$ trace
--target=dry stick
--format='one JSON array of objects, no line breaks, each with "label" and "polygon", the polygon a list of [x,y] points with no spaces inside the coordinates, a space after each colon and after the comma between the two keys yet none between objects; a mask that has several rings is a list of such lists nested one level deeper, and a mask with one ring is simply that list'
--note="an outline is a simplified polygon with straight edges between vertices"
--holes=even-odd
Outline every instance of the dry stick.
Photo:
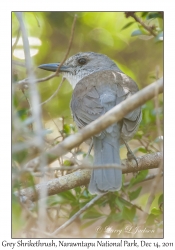
[{"label": "dry stick", "polygon": [[[57,94],[61,87],[63,82],[64,82],[65,78],[62,78],[61,82],[58,86],[58,87],[55,92],[54,92],[52,96],[51,96],[46,100],[43,102],[38,105],[41,106],[47,103],[48,102]],[[24,91],[23,88],[22,91]],[[31,110],[31,109],[30,108],[30,110]]]},{"label": "dry stick", "polygon": [[[21,80],[13,85],[15,86],[13,87],[18,88],[24,88],[28,89],[29,79],[24,79],[22,80]],[[46,77],[40,79],[36,79],[35,83],[43,82],[51,79],[57,75],[54,73]]]},{"label": "dry stick", "polygon": [[140,23],[142,26],[143,27],[148,31],[150,31],[148,32],[154,36],[158,35],[153,31],[152,27],[151,27],[147,25],[137,16],[136,15],[135,13],[131,12],[125,12],[127,17],[131,16],[132,17],[134,18],[136,22]]},{"label": "dry stick", "polygon": [[[162,93],[163,89],[163,77],[156,82],[151,84],[119,104],[103,115],[80,130],[75,134],[68,137],[62,142],[55,146],[51,149],[47,151],[46,152],[46,153],[48,157],[48,163],[50,163],[54,161],[59,157],[60,157],[68,152],[73,148],[79,145],[83,142],[95,135],[99,133],[111,125],[121,120],[124,116],[130,112],[143,104],[147,101],[154,97],[155,93],[155,89],[157,85],[158,89],[158,93]],[[36,169],[41,161],[41,157],[36,157],[36,158],[28,162],[25,166],[27,168],[31,168]]]},{"label": "dry stick", "polygon": [[75,220],[85,211],[91,206],[94,205],[95,202],[99,199],[107,193],[102,194],[98,195],[95,197],[82,208],[76,213],[67,221],[61,226],[54,231],[54,232],[50,234],[50,236],[54,236],[69,225]]},{"label": "dry stick", "polygon": [[[32,110],[32,115],[34,119],[35,125],[35,130],[37,142],[37,146],[41,154],[40,169],[43,174],[44,172],[44,167],[46,164],[46,154],[43,153],[44,149],[44,142],[42,132],[43,131],[41,119],[41,109],[39,106],[40,100],[36,85],[36,79],[32,69],[33,69],[32,60],[31,60],[29,43],[27,33],[24,22],[23,21],[22,12],[16,12],[16,15],[19,22],[20,28],[22,35],[23,44],[25,57],[25,61],[28,77],[29,83],[29,91],[31,100]],[[44,218],[46,217],[45,205],[45,201],[43,198],[39,207],[39,227],[45,230],[46,225],[45,222]],[[46,196],[47,196],[47,187],[43,186],[39,193],[41,199],[42,198]],[[45,175],[42,181],[43,181],[47,180],[45,179]]]},{"label": "dry stick", "polygon": [[63,82],[64,82],[65,78],[62,78],[61,82],[58,86],[58,87],[55,92],[54,92],[52,96],[51,96],[46,100],[44,102],[40,103],[40,107],[41,106],[47,103],[48,102],[57,94],[61,87]]},{"label": "dry stick", "polygon": [[74,15],[74,18],[71,31],[71,34],[68,47],[67,51],[63,60],[58,67],[56,73],[55,74],[57,75],[59,71],[61,66],[63,65],[67,58],[70,51],[70,50],[72,43],[75,29],[75,25],[77,17],[77,15]]},{"label": "dry stick", "polygon": [[[67,51],[64,58],[58,67],[56,72],[52,74],[47,77],[39,79],[38,78],[35,82],[37,83],[46,81],[52,79],[54,77],[58,76],[58,75],[60,68],[66,60],[70,51],[70,47],[71,49],[74,34],[75,26],[77,15],[75,15],[74,18],[71,30],[71,33],[69,42]],[[23,79],[25,80],[22,80],[14,84],[15,87],[18,88],[28,88],[28,86],[29,80],[27,79]]]},{"label": "dry stick", "polygon": [[[47,186],[48,194],[48,196],[54,195],[64,191],[69,190],[78,186],[80,186],[88,184],[90,179],[91,174],[91,170],[87,169],[89,170],[80,170],[60,177],[55,179],[53,179],[45,183],[39,184],[35,186],[35,193],[32,187],[20,190],[20,195],[25,198],[24,200],[28,199],[32,201],[35,201],[39,199],[39,193],[42,188],[43,185]],[[162,160],[163,155],[161,154],[163,153],[156,152],[158,153],[148,154],[137,158],[139,166],[138,168],[134,160],[131,166],[127,160],[125,161],[127,168],[122,169],[123,174],[127,173],[131,173],[147,169],[150,169],[157,168]],[[18,192],[14,194],[18,196]]]}]

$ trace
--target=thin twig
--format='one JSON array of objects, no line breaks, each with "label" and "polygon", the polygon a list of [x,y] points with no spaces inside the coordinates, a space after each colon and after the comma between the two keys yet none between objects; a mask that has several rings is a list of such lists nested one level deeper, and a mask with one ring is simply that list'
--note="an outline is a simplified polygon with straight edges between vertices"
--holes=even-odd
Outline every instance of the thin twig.
[{"label": "thin twig", "polygon": [[63,82],[64,82],[65,78],[62,78],[61,82],[58,86],[58,87],[55,92],[54,92],[52,96],[51,96],[46,100],[43,102],[39,104],[41,106],[47,103],[48,102],[57,94],[61,87]]},{"label": "thin twig", "polygon": [[158,35],[153,31],[154,27],[155,26],[149,26],[144,23],[134,12],[125,12],[126,17],[129,17],[130,16],[134,18],[136,22],[140,23],[142,26],[143,27],[152,35],[155,36]]},{"label": "thin twig", "polygon": [[64,58],[58,67],[55,74],[57,75],[58,74],[61,67],[63,65],[67,58],[69,54],[73,39],[75,27],[76,19],[77,19],[77,15],[74,15],[74,18],[71,30],[71,34],[68,47],[67,51]]},{"label": "thin twig", "polygon": [[49,235],[54,236],[57,234],[62,230],[64,229],[74,221],[85,211],[91,206],[94,205],[95,202],[99,199],[107,193],[102,194],[98,195],[95,197],[82,208],[76,213],[67,221],[61,226],[54,231],[54,232]]}]

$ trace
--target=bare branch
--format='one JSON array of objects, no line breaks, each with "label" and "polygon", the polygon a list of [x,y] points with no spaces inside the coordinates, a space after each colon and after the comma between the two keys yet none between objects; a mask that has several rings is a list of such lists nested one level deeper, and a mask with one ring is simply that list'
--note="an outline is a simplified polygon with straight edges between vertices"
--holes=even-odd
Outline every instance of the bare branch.
[{"label": "bare branch", "polygon": [[[57,194],[64,191],[69,190],[78,186],[80,186],[88,184],[90,179],[91,174],[91,170],[80,170],[70,174],[54,179],[45,183],[39,184],[35,186],[35,193],[33,189],[34,188],[29,188],[21,190],[20,191],[20,195],[25,197],[31,200],[32,201],[36,201],[39,197],[39,193],[44,184],[47,188],[49,197],[51,195]],[[163,156],[163,154],[158,152],[153,154],[148,154],[137,158],[138,164],[139,162],[139,167],[137,167],[137,164],[133,160],[132,164],[126,160],[125,162],[127,167],[122,170],[122,174],[135,172],[147,169],[150,169],[157,168],[162,160]],[[14,194],[18,195],[18,192]]]},{"label": "bare branch", "polygon": [[[52,237],[57,235],[60,231],[64,229],[68,226],[74,221],[84,212],[91,206],[95,204],[95,202],[103,196],[107,194],[108,193],[103,193],[105,194],[98,195],[95,197],[82,208],[76,213],[68,220],[62,225],[58,228],[52,233],[51,234],[44,232],[39,232],[47,236],[52,236]],[[134,207],[139,210],[143,212],[145,214],[143,215],[148,215],[142,208],[123,198],[121,198],[122,200],[126,201],[131,204],[129,205],[132,207]],[[149,175],[143,180],[138,183],[152,179],[156,177],[156,175]],[[128,183],[124,183],[124,186],[128,186],[130,184]]]},{"label": "bare branch", "polygon": [[71,45],[72,45],[73,37],[75,28],[76,18],[77,20],[77,15],[74,15],[74,18],[72,26],[70,39],[67,51],[64,58],[58,67],[56,73],[55,72],[56,76],[59,72],[61,66],[63,65],[67,58],[70,51]]},{"label": "bare branch", "polygon": [[[126,100],[122,102],[113,108],[102,116],[83,128],[83,129],[79,130],[79,132],[66,138],[65,140],[46,152],[46,153],[48,157],[48,162],[50,163],[57,159],[59,157],[65,154],[71,150],[73,148],[79,145],[83,142],[90,138],[94,135],[99,133],[111,125],[119,121],[127,114],[138,107],[142,105],[147,101],[154,97],[155,95],[155,89],[157,89],[158,93],[162,93],[163,89],[163,78],[162,78],[157,81],[151,84],[138,92]],[[38,157],[28,162],[25,167],[28,168],[32,168],[36,169],[38,167],[40,160],[41,162],[41,157]]]},{"label": "bare branch", "polygon": [[[34,127],[35,137],[37,141],[37,148],[39,149],[41,156],[41,160],[39,165],[41,173],[44,173],[44,167],[47,163],[47,155],[43,153],[44,151],[44,143],[43,132],[42,134],[43,129],[41,119],[41,109],[39,105],[40,101],[40,97],[37,90],[36,84],[36,79],[33,71],[33,67],[31,58],[30,53],[30,48],[27,33],[23,19],[22,12],[16,12],[17,19],[18,19],[22,36],[24,50],[25,58],[25,64],[26,66],[29,83],[29,90],[31,103],[32,111],[32,115],[34,119],[35,126]],[[41,199],[39,209],[39,227],[45,229],[46,224],[44,219],[46,212],[45,207],[46,209],[45,202],[45,201]],[[47,187],[43,186],[39,193],[40,198],[47,196]],[[44,178],[42,180],[43,182],[46,181],[46,178],[43,174]]]},{"label": "bare branch", "polygon": [[149,26],[144,23],[135,13],[131,11],[132,12],[125,12],[126,17],[129,17],[130,16],[134,18],[136,22],[140,23],[142,26],[143,27],[152,35],[154,36],[158,35],[154,32],[155,27],[153,26]]},{"label": "bare branch", "polygon": [[61,82],[58,86],[58,87],[55,92],[54,92],[52,96],[51,96],[46,100],[44,102],[40,103],[40,106],[46,104],[48,102],[57,94],[61,87],[63,82],[64,82],[65,78],[62,78]]}]

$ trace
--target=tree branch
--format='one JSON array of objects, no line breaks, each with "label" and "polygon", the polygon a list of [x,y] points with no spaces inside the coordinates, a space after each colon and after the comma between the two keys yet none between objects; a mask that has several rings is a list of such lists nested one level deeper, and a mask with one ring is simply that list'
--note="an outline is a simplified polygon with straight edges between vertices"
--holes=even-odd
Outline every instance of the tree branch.
[{"label": "tree branch", "polygon": [[131,16],[132,17],[134,18],[136,22],[140,23],[144,29],[146,29],[149,33],[155,37],[157,35],[154,31],[155,26],[149,26],[144,23],[134,12],[125,12],[125,14],[127,18]]},{"label": "tree branch", "polygon": [[[40,191],[43,187],[43,185],[47,187],[47,192],[48,196],[54,195],[64,191],[69,190],[78,186],[80,186],[88,184],[90,179],[91,174],[91,170],[80,170],[66,175],[44,183],[36,185],[34,188],[29,188],[20,190],[20,196],[24,197],[24,200],[28,199],[32,201],[35,201],[39,199],[39,193]],[[163,156],[163,154],[159,152],[151,154],[148,154],[140,157],[136,157],[139,165],[137,168],[137,164],[133,160],[132,164],[126,160],[124,161],[126,165],[125,164],[126,167],[122,170],[122,174],[135,172],[147,169],[150,169],[157,168],[162,160]],[[18,192],[15,192],[16,195],[18,195]]]},{"label": "tree branch", "polygon": [[[48,237],[54,237],[61,231],[71,224],[74,221],[85,211],[91,206],[95,204],[95,202],[103,196],[107,194],[108,193],[106,193],[95,196],[95,197],[89,202],[76,213],[68,220],[62,225],[53,232],[51,233],[43,232],[45,231],[40,231],[34,228],[33,227],[32,231],[37,232]],[[126,202],[130,203],[130,206],[140,210],[141,211],[145,214],[143,209],[135,204],[131,203],[130,201],[126,200],[123,198],[120,199],[127,201]],[[156,178],[156,175],[148,175],[145,179],[139,182],[138,183],[150,180]],[[125,183],[124,182],[124,186],[127,186],[131,183],[129,182]],[[149,214],[147,213],[146,213],[147,216]]]},{"label": "tree branch", "polygon": [[[62,142],[55,146],[51,149],[45,152],[48,158],[48,163],[50,163],[56,160],[56,159],[70,151],[73,148],[79,145],[83,142],[95,135],[99,133],[111,125],[119,121],[127,114],[138,107],[142,105],[147,101],[151,99],[155,96],[156,90],[155,92],[156,89],[158,94],[163,92],[163,78],[162,78],[157,81],[151,84],[138,92],[126,100],[122,102],[113,108],[102,116],[83,128],[77,133],[68,137]],[[31,168],[35,169],[39,166],[41,159],[41,157],[35,157],[37,158],[30,160],[25,166],[25,168]]]}]

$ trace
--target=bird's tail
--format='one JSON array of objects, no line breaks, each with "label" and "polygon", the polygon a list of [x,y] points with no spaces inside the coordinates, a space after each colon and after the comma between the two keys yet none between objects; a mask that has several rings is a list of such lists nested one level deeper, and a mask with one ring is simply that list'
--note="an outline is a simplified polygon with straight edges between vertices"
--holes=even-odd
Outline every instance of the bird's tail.
[{"label": "bird's tail", "polygon": [[[115,124],[105,131],[99,137],[95,136],[93,139],[94,147],[94,165],[101,165],[120,164],[120,158],[119,151],[120,143],[119,134],[117,124]],[[111,168],[102,168],[100,169],[96,169],[92,170],[91,179],[89,184],[89,188],[88,188],[91,194],[99,194],[104,193],[110,191],[115,191],[120,189],[122,184],[122,171],[121,169]],[[110,129],[112,127],[111,131]]]}]

